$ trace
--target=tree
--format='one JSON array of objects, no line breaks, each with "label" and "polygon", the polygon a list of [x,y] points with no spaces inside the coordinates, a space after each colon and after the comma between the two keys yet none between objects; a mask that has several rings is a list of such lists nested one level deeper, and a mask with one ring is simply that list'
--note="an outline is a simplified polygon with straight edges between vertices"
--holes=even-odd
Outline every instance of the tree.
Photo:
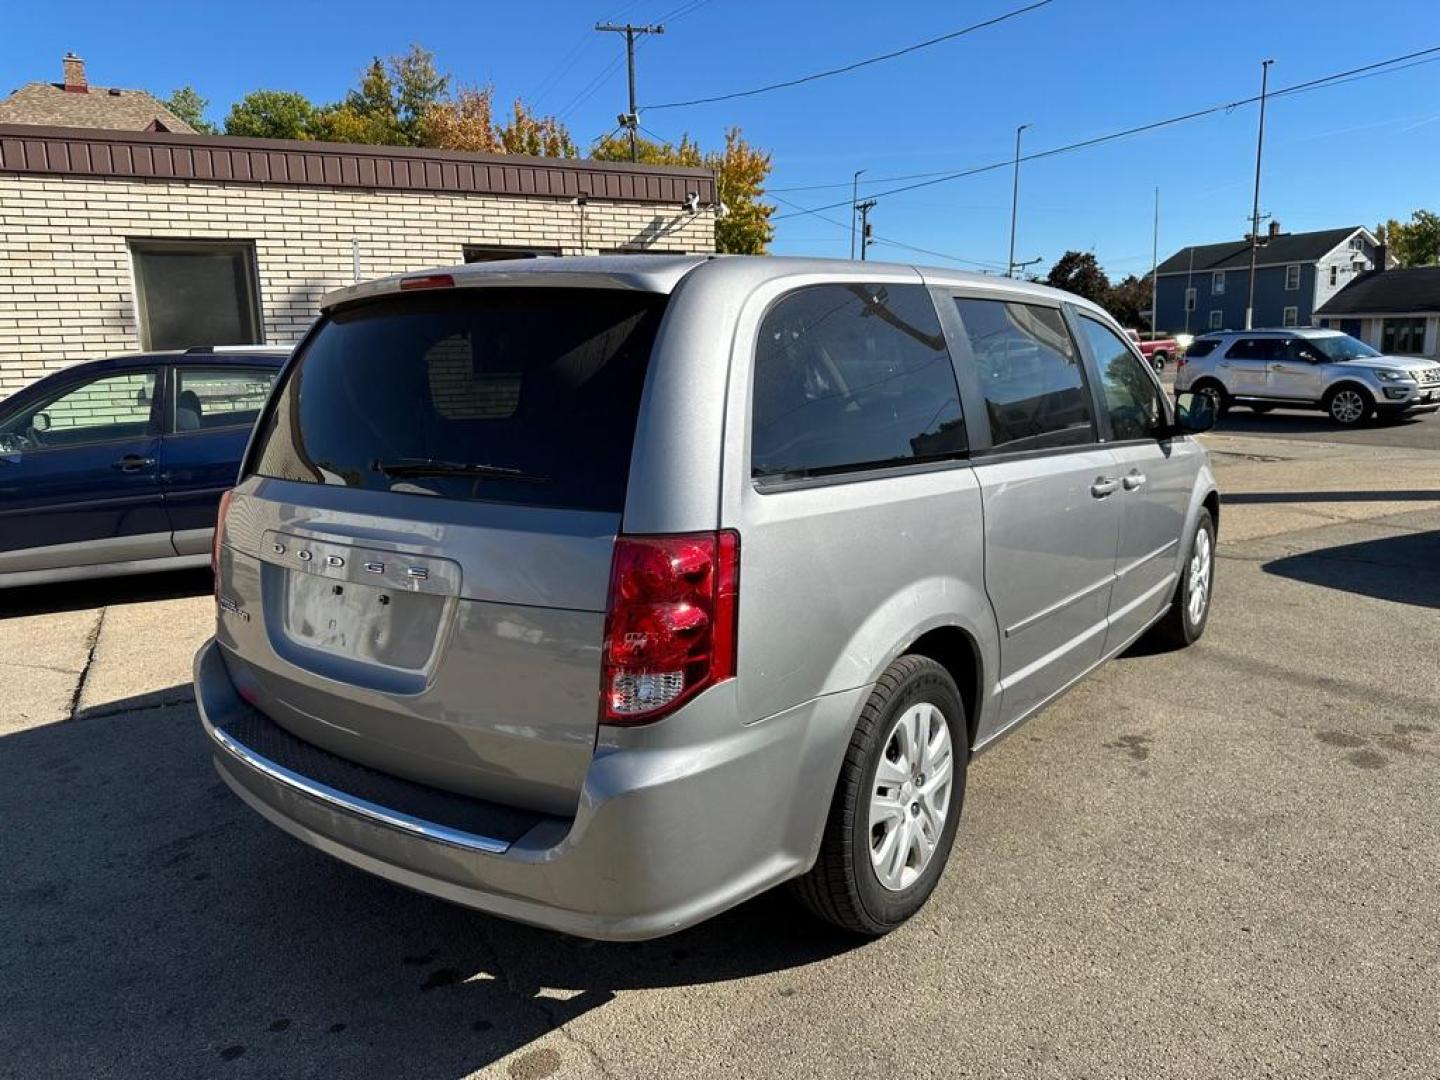
[{"label": "tree", "polygon": [[205,119],[204,113],[209,104],[209,100],[204,98],[189,84],[176,89],[163,103],[169,110],[200,134],[218,134],[217,127]]},{"label": "tree", "polygon": [[1392,219],[1383,227],[1383,238],[1388,244],[1390,254],[1396,258],[1402,266],[1432,265],[1440,262],[1440,216],[1431,211],[1421,209],[1413,212],[1407,223]]},{"label": "tree", "polygon": [[1150,311],[1152,304],[1152,294],[1150,276],[1138,277],[1132,274],[1112,286],[1102,304],[1122,326],[1148,330],[1152,322],[1143,313]]},{"label": "tree", "polygon": [[312,130],[317,108],[299,92],[272,90],[257,90],[251,92],[232,106],[224,122],[225,133],[234,136],[298,140],[313,138]]},{"label": "tree", "polygon": [[[764,254],[773,235],[773,225],[768,221],[775,208],[762,202],[765,181],[772,166],[771,155],[749,146],[738,127],[726,130],[726,145],[723,151],[704,152],[688,135],[683,135],[678,145],[643,139],[636,140],[639,163],[711,169],[716,173],[718,199],[725,210],[716,222],[716,245],[719,252],[738,254]],[[591,156],[598,160],[629,162],[630,156],[629,137],[616,135],[602,138],[592,147]]]},{"label": "tree", "polygon": [[508,123],[497,127],[496,134],[503,153],[562,158],[576,158],[578,151],[568,131],[555,116],[537,116],[519,97],[514,102],[512,117]]},{"label": "tree", "polygon": [[389,70],[393,85],[393,102],[399,128],[411,145],[420,145],[424,117],[427,111],[442,100],[449,86],[450,76],[436,70],[433,53],[413,43],[407,53],[389,58]]},{"label": "tree", "polygon": [[395,83],[380,57],[375,57],[365,70],[358,87],[348,92],[343,102],[321,108],[316,114],[310,127],[314,137],[328,141],[377,145],[409,145],[408,135],[403,127]]},{"label": "tree", "polygon": [[1109,280],[1099,265],[1093,253],[1070,250],[1065,252],[1051,268],[1045,279],[1047,285],[1071,292],[1102,305],[1108,300],[1111,288]]},{"label": "tree", "polygon": [[775,208],[760,201],[764,193],[764,183],[772,167],[772,155],[749,146],[738,127],[726,130],[726,145],[724,151],[716,155],[707,155],[705,162],[716,170],[718,199],[725,212],[716,222],[716,245],[719,252],[741,254],[765,254],[775,229],[769,220]]},{"label": "tree", "polygon": [[420,132],[421,145],[435,148],[464,151],[497,153],[501,151],[493,119],[493,93],[492,88],[460,87],[449,100],[435,102],[428,107],[422,117]]}]

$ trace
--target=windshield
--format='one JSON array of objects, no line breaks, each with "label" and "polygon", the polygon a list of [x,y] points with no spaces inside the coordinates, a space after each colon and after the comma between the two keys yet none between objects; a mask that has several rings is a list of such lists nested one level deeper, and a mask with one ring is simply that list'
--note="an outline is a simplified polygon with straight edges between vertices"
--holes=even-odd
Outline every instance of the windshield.
[{"label": "windshield", "polygon": [[618,512],[623,506],[641,394],[654,336],[666,299],[661,295],[613,290],[547,287],[464,289],[387,299],[340,310],[321,325],[285,378],[258,438],[254,470],[265,477],[467,500],[504,502]]},{"label": "windshield", "polygon": [[1313,337],[1306,339],[1307,343],[1323,354],[1329,361],[1343,361],[1356,359],[1377,357],[1383,355],[1364,343],[1348,335],[1341,334],[1328,336]]}]

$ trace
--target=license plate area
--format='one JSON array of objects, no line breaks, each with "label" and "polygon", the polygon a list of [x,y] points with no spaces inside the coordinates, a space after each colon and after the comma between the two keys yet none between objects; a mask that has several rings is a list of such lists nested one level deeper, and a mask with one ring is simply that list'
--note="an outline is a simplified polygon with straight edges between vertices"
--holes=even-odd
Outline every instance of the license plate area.
[{"label": "license plate area", "polygon": [[[415,689],[407,685],[393,685],[392,675],[423,678],[432,670],[460,591],[460,567],[449,560],[416,556],[269,531],[264,536],[263,573],[266,619],[273,645],[291,661],[328,676],[364,683],[379,681],[391,689]],[[373,677],[361,677],[368,668]],[[337,669],[327,658],[343,665]]]}]

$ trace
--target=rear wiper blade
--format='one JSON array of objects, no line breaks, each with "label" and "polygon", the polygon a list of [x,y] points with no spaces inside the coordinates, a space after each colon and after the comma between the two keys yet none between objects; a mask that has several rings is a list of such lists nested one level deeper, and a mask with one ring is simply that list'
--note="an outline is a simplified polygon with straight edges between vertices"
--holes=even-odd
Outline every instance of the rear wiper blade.
[{"label": "rear wiper blade", "polygon": [[374,470],[392,477],[465,476],[535,483],[549,483],[551,477],[532,473],[517,468],[477,463],[465,463],[423,458],[401,458],[390,461],[375,460],[371,465]]}]

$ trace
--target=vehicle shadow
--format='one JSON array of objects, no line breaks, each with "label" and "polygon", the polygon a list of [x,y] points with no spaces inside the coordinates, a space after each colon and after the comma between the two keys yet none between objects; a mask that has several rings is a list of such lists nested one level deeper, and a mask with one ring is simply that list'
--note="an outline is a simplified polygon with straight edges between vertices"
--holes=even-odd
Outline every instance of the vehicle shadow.
[{"label": "vehicle shadow", "polygon": [[1387,536],[1382,538],[1318,549],[1272,560],[1260,567],[1267,573],[1297,581],[1395,602],[1430,608],[1440,608],[1440,530]]},{"label": "vehicle shadow", "polygon": [[[214,773],[193,703],[146,707],[140,701],[118,702],[105,714],[0,735],[0,816],[7,873],[0,883],[0,917],[8,944],[0,953],[0,1052],[13,1075],[214,1075],[221,1070],[256,1076],[307,1075],[458,1078],[519,1049],[625,990],[733,980],[816,962],[861,944],[799,915],[784,896],[769,894],[689,931],[657,941],[632,944],[591,943],[505,922],[404,890],[335,861],[293,840],[243,805]],[[564,1075],[550,1047],[535,1050],[534,1075]],[[578,1044],[565,1043],[565,1054],[585,1054]]]},{"label": "vehicle shadow", "polygon": [[1356,428],[1347,429],[1336,427],[1323,412],[1275,410],[1265,414],[1258,414],[1238,405],[1220,419],[1214,430],[1221,434],[1309,435],[1318,434],[1340,435],[1349,430],[1362,430],[1380,428],[1404,428],[1422,422],[1427,414],[1380,418],[1373,418]]},{"label": "vehicle shadow", "polygon": [[93,580],[25,586],[0,590],[0,619],[94,608],[115,605],[206,595],[213,590],[213,578],[208,567]]}]

